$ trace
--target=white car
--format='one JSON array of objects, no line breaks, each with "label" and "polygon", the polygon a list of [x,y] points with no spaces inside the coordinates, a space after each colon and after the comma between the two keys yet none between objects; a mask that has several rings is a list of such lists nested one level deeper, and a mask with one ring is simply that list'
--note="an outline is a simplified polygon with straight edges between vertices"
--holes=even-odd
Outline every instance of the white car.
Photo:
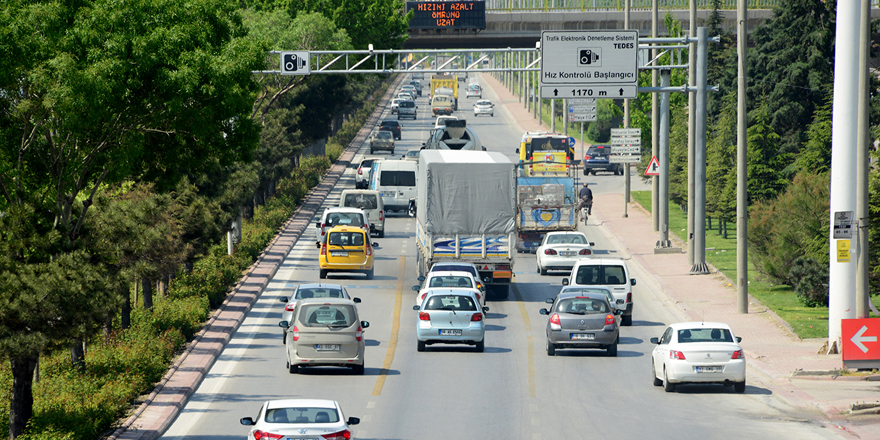
[{"label": "white car", "polygon": [[494,116],[494,105],[488,100],[479,100],[474,106],[474,116],[486,115],[490,116]]},{"label": "white car", "polygon": [[592,253],[591,244],[583,233],[571,231],[573,232],[551,232],[546,234],[541,244],[536,251],[536,256],[537,272],[545,276],[549,270],[561,270],[570,271],[578,260],[591,257]]},{"label": "white car", "polygon": [[325,210],[320,219],[315,224],[316,242],[319,246],[324,239],[325,233],[330,229],[336,226],[345,226],[358,227],[364,229],[369,235],[370,231],[368,218],[366,213],[363,209],[343,207],[330,207]]},{"label": "white car", "polygon": [[434,264],[429,270],[429,272],[452,271],[464,271],[470,273],[480,284],[480,289],[484,296],[486,295],[486,285],[482,282],[486,280],[480,279],[479,269],[472,263],[457,261],[443,261]]},{"label": "white car", "polygon": [[446,121],[451,120],[458,120],[458,116],[446,115],[437,116],[434,127],[435,128],[445,127],[446,123]]},{"label": "white car", "polygon": [[350,426],[359,424],[360,418],[351,417],[346,420],[338,403],[332,400],[314,399],[267,400],[262,406],[256,418],[244,417],[240,419],[240,424],[251,427],[247,440],[307,438],[318,438],[339,440],[352,438]]},{"label": "white car", "polygon": [[391,107],[391,114],[396,114],[400,103],[401,99],[396,98],[392,100]]},{"label": "white car", "polygon": [[472,289],[446,288],[433,288],[428,290],[426,297],[422,304],[413,306],[413,310],[419,311],[416,323],[417,347],[418,352],[425,351],[427,345],[439,343],[446,344],[461,344],[474,345],[477,352],[484,352],[485,320],[484,314],[489,311],[488,307],[481,307]]},{"label": "white car", "polygon": [[420,304],[425,298],[429,290],[433,288],[464,288],[473,290],[482,307],[486,305],[486,298],[482,290],[482,284],[474,278],[471,273],[464,271],[432,271],[427,274],[427,277],[422,276],[418,277],[422,284],[413,286],[413,290],[418,292],[415,299],[415,304]]},{"label": "white car", "polygon": [[657,386],[664,386],[665,392],[673,392],[677,384],[694,383],[719,383],[734,387],[735,392],[742,393],[746,390],[746,362],[743,350],[739,344],[741,338],[735,336],[727,324],[714,322],[686,322],[669,325],[660,338],[650,338],[651,343],[656,344],[652,352],[653,384]]},{"label": "white car", "polygon": [[414,101],[412,94],[408,92],[401,92],[397,95],[397,99],[405,100],[410,101]]},{"label": "white car", "polygon": [[636,284],[636,278],[631,278],[626,262],[619,258],[583,258],[576,262],[570,273],[570,278],[562,278],[562,285],[604,287],[612,291],[616,300],[624,299],[625,307],[621,320],[621,326],[631,326],[634,308],[633,295],[633,288]]},{"label": "white car", "polygon": [[355,188],[362,189],[366,189],[369,185],[371,168],[373,163],[374,159],[363,159],[359,165],[355,177]]}]

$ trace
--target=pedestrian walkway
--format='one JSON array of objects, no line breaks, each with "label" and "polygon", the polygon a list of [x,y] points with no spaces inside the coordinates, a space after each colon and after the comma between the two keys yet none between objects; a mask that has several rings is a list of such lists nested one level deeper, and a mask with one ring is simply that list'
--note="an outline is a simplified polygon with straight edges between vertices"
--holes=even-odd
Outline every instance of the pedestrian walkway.
[{"label": "pedestrian walkway", "polygon": [[[880,402],[880,385],[867,379],[880,380],[880,376],[876,377],[837,376],[828,373],[842,368],[840,355],[818,354],[824,340],[800,340],[776,314],[750,297],[749,314],[737,314],[735,287],[712,267],[709,275],[691,275],[686,253],[654,255],[654,247],[660,233],[653,232],[650,214],[636,203],[626,204],[628,217],[624,218],[623,194],[600,194],[594,196],[594,209],[588,227],[603,228],[619,242],[624,251],[649,274],[662,293],[690,320],[702,320],[728,323],[741,338],[749,369],[749,384],[759,383],[798,407],[818,410],[824,413],[835,428],[848,431],[860,438],[880,439],[880,408],[851,412],[852,404]],[[480,78],[498,97],[499,103],[512,104],[504,107],[524,130],[545,130],[516,97],[491,75],[485,74]],[[686,249],[683,243],[674,244]]]}]

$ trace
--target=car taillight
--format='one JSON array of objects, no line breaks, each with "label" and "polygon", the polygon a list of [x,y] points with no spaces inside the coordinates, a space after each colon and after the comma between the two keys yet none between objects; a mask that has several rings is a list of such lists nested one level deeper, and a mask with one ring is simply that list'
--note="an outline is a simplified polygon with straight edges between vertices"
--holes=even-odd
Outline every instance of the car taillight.
[{"label": "car taillight", "polygon": [[321,233],[322,237],[324,235],[326,231],[325,232],[326,227],[326,223],[322,223],[321,230],[322,228]]},{"label": "car taillight", "polygon": [[328,440],[347,440],[351,439],[351,432],[348,430],[344,430],[342,431],[330,434],[323,434],[322,437]]},{"label": "car taillight", "polygon": [[588,155],[585,155],[585,160],[589,160],[592,159],[592,156]]},{"label": "car taillight", "polygon": [[558,254],[556,250],[552,249],[547,249],[544,251],[545,255],[556,255]]},{"label": "car taillight", "polygon": [[481,299],[481,295],[478,293],[476,293],[476,296],[479,302]]},{"label": "car taillight", "polygon": [[292,334],[293,334],[293,339],[294,341],[298,341],[299,337],[299,331],[297,326],[294,326]]},{"label": "car taillight", "polygon": [[633,293],[629,292],[626,297],[626,303],[628,303],[632,302],[632,294]]},{"label": "car taillight", "polygon": [[362,326],[358,326],[355,336],[357,341],[361,341],[363,336],[363,331],[361,327]]},{"label": "car taillight", "polygon": [[744,354],[743,350],[736,350],[738,351],[734,351],[731,357],[732,361],[734,359],[744,359]]},{"label": "car taillight", "polygon": [[682,352],[673,350],[671,350],[669,354],[669,358],[672,359],[685,360],[685,356]]},{"label": "car taillight", "polygon": [[285,436],[281,434],[276,434],[267,432],[265,431],[257,430],[253,433],[255,440],[272,439],[280,439]]},{"label": "car taillight", "polygon": [[552,330],[561,330],[561,323],[560,318],[558,314],[554,313],[550,318],[549,322],[550,322],[551,331]]},{"label": "car taillight", "polygon": [[358,168],[358,175],[363,175],[363,173],[361,168]]},{"label": "car taillight", "polygon": [[285,308],[285,311],[292,312],[295,310],[295,304],[293,303],[289,304],[287,304]]},{"label": "car taillight", "polygon": [[420,299],[423,300],[424,300],[425,296],[426,298],[426,293],[424,293],[422,294]]},{"label": "car taillight", "polygon": [[367,256],[373,255],[372,254],[372,249],[369,243],[366,244],[366,249],[365,251]]},{"label": "car taillight", "polygon": [[384,216],[383,212],[381,209],[379,212],[379,219],[380,221],[383,220]]},{"label": "car taillight", "polygon": [[419,312],[419,319],[423,321],[430,321],[430,314],[426,312]]},{"label": "car taillight", "polygon": [[327,252],[327,247],[326,243],[323,243],[320,251],[320,255],[325,256],[326,256]]},{"label": "car taillight", "polygon": [[591,253],[592,253],[590,249],[583,249],[579,251],[579,255],[591,255]]},{"label": "car taillight", "polygon": [[612,314],[608,314],[607,316],[606,314],[604,325],[612,325],[615,323],[615,319],[613,315]]},{"label": "car taillight", "polygon": [[483,316],[482,313],[476,313],[471,316],[471,321],[474,322],[482,321],[483,320]]}]

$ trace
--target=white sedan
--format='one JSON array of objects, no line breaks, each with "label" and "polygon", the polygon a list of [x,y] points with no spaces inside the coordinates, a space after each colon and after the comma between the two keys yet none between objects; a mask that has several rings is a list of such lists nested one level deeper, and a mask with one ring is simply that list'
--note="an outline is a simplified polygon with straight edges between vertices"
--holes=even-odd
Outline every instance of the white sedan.
[{"label": "white sedan", "polygon": [[494,116],[494,105],[491,101],[487,100],[479,100],[474,106],[474,116],[486,115],[490,116]]},{"label": "white sedan", "polygon": [[427,277],[421,276],[418,279],[423,282],[421,287],[417,285],[413,286],[413,290],[418,292],[415,299],[415,305],[420,305],[425,298],[428,291],[432,288],[439,288],[443,287],[450,288],[464,288],[472,290],[479,302],[481,307],[486,306],[486,298],[480,282],[475,279],[471,273],[463,271],[432,271],[427,274]]},{"label": "white sedan", "polygon": [[736,393],[743,393],[746,388],[746,363],[743,349],[739,344],[741,337],[735,337],[728,324],[709,322],[688,322],[669,325],[660,338],[650,338],[651,343],[656,344],[652,354],[653,382],[655,386],[664,386],[665,391],[672,392],[677,384],[692,383],[718,383],[728,386],[732,385]]},{"label": "white sedan", "polygon": [[591,244],[582,232],[551,232],[546,234],[541,244],[536,251],[536,257],[537,271],[542,275],[546,275],[548,270],[563,270],[570,271],[577,261],[584,258],[588,258],[592,256]]},{"label": "white sedan", "polygon": [[267,400],[262,406],[256,418],[244,417],[239,420],[242,425],[250,426],[251,430],[248,435],[248,440],[302,438],[318,438],[339,440],[352,438],[351,431],[349,425],[359,424],[360,420],[354,417],[345,419],[338,402],[332,400],[314,399]]}]

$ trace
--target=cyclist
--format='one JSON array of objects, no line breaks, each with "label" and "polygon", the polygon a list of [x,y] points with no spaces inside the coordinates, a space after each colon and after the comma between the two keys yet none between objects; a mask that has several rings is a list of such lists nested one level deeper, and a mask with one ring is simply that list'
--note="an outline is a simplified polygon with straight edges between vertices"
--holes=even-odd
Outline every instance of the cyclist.
[{"label": "cyclist", "polygon": [[578,213],[584,206],[587,210],[587,215],[591,215],[591,210],[593,202],[593,196],[592,192],[588,187],[588,183],[584,182],[583,186],[579,191],[579,196],[580,202],[578,206]]}]

